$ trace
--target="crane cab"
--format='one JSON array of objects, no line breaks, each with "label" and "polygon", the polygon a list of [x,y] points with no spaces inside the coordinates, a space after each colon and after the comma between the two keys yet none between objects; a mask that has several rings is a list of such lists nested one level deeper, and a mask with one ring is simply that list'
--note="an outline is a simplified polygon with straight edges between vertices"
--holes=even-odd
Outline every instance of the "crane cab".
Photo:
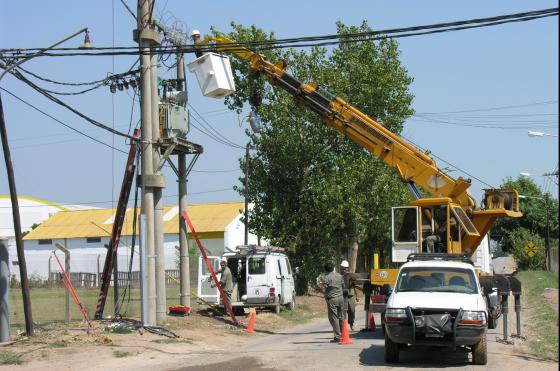
[{"label": "crane cab", "polygon": [[392,208],[392,263],[406,262],[409,254],[414,253],[466,253],[461,241],[467,236],[479,236],[479,233],[460,205],[454,204],[450,198],[429,198],[414,200],[409,206],[397,207]]}]

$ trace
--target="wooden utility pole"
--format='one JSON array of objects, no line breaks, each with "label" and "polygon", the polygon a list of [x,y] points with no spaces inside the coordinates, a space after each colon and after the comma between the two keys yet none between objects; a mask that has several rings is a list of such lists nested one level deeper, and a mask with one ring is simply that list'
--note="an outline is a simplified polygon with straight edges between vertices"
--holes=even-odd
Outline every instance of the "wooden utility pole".
[{"label": "wooden utility pole", "polygon": [[1,95],[0,96],[0,133],[5,161],[11,200],[14,229],[20,276],[26,332],[28,336],[33,336],[33,325],[31,305],[27,272],[21,228],[21,224],[14,172],[10,153]]}]

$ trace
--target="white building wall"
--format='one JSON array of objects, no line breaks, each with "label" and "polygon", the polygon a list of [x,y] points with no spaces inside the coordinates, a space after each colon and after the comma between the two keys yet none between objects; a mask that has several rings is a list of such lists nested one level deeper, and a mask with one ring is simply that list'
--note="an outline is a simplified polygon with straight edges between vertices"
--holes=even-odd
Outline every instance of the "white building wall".
[{"label": "white building wall", "polygon": [[[100,243],[87,243],[86,238],[66,239],[66,245],[70,252],[72,272],[96,273],[102,272],[105,263],[106,251],[104,245],[109,243],[109,237],[102,237]],[[60,260],[63,267],[65,266],[65,258],[64,253],[56,248],[56,242],[65,245],[64,239],[53,239],[52,244],[44,245],[39,244],[37,240],[24,241],[25,254],[28,277],[34,277],[46,280],[49,274],[49,259],[51,272],[61,272],[60,268],[52,252],[56,249],[56,254]],[[179,260],[178,249],[178,234],[166,234],[164,238],[165,260],[165,270],[178,269]],[[127,271],[130,263],[132,236],[124,236],[120,242],[118,252],[118,271]],[[202,239],[201,242],[209,255],[222,255],[224,251],[224,241],[221,237],[216,239]],[[19,281],[19,271],[15,239],[8,239],[8,249],[10,257],[10,273]],[[139,271],[139,246],[137,237],[135,244],[132,271]],[[193,237],[189,239],[189,247],[199,254],[199,249]]]},{"label": "white building wall", "polygon": [[[233,221],[229,223],[224,232],[224,253],[230,250],[234,251],[238,245],[244,245],[245,226],[241,219],[241,213]],[[248,235],[248,245],[254,245],[258,244],[258,240],[257,235],[250,233]],[[261,239],[261,245],[265,246],[268,245],[268,241]]]}]

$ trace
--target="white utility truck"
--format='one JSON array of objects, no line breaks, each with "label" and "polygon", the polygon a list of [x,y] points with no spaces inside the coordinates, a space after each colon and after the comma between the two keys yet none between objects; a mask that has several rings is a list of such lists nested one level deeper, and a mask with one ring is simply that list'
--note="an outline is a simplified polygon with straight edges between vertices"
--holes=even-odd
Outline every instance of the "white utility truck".
[{"label": "white utility truck", "polygon": [[397,278],[396,284],[388,299],[384,315],[385,345],[385,361],[392,363],[398,362],[400,350],[417,345],[450,348],[454,349],[461,347],[471,351],[473,364],[483,365],[487,363],[487,353],[486,336],[488,317],[487,303],[480,286],[477,273],[470,258],[465,255],[443,253],[445,254],[410,254],[406,263],[401,266]]},{"label": "white utility truck", "polygon": [[[236,309],[249,307],[268,308],[279,314],[282,307],[293,310],[296,305],[294,278],[293,272],[288,258],[285,254],[283,248],[277,247],[248,245],[250,246],[239,246],[232,252],[225,253],[223,257],[227,258],[233,279],[232,308]],[[200,257],[198,271],[198,295],[211,304],[220,304],[218,288],[211,288],[211,278],[210,273],[204,261]],[[220,269],[219,265],[221,257],[208,256],[217,275]]]}]

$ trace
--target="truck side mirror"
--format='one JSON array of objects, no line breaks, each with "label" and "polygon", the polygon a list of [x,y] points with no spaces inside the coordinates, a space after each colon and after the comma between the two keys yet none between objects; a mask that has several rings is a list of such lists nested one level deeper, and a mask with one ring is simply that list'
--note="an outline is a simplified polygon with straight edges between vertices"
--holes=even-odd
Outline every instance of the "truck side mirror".
[{"label": "truck side mirror", "polygon": [[388,284],[384,284],[381,288],[381,294],[387,296],[391,294],[392,293],[392,289],[390,285]]}]

